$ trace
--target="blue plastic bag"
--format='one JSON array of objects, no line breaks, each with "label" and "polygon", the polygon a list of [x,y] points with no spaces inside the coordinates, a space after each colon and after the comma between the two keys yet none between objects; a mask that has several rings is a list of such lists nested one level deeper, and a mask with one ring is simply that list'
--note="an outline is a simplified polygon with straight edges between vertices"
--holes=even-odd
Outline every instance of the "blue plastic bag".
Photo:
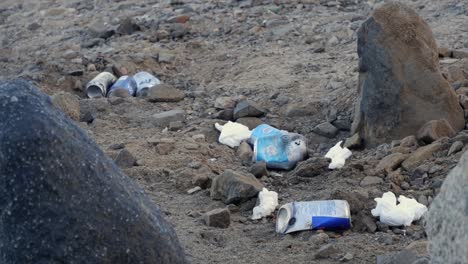
[{"label": "blue plastic bag", "polygon": [[304,136],[294,133],[290,133],[286,131],[277,129],[266,124],[262,124],[255,128],[252,133],[250,141],[254,146],[253,162],[265,161],[268,168],[290,170],[300,161],[306,157],[307,151],[306,140]]}]

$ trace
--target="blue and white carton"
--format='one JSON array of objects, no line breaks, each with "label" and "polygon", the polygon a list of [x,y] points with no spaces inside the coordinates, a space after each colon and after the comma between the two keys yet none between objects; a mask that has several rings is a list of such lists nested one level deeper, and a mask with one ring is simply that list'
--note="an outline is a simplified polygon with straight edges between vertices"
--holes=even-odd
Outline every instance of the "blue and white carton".
[{"label": "blue and white carton", "polygon": [[252,132],[250,140],[254,147],[253,161],[255,162],[264,161],[269,169],[279,169],[290,170],[300,161],[304,160],[307,154],[307,146],[305,137],[299,134],[287,132],[289,131],[280,130],[266,124],[263,124],[256,127]]},{"label": "blue and white carton", "polygon": [[305,230],[323,229],[324,230],[345,230],[351,228],[351,219],[350,208],[348,202],[344,200],[325,200],[323,201],[293,202],[284,205],[278,210],[276,226],[276,232],[280,234],[285,234]]}]

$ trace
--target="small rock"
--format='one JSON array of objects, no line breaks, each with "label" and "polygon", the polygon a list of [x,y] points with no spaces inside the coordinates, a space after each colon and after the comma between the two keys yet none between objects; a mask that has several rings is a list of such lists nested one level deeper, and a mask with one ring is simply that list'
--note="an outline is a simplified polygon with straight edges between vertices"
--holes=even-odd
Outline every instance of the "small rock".
[{"label": "small rock", "polygon": [[252,149],[248,143],[244,141],[245,142],[242,142],[238,148],[236,153],[239,158],[243,161],[251,161],[252,159],[253,153]]},{"label": "small rock", "polygon": [[109,147],[110,150],[119,150],[125,148],[125,145],[122,143],[113,143],[115,144],[111,144]]},{"label": "small rock", "polygon": [[418,166],[425,161],[433,156],[434,153],[442,149],[443,145],[440,143],[435,142],[427,146],[422,147],[418,149],[413,153],[402,163],[402,167],[407,171],[412,171]]},{"label": "small rock", "polygon": [[236,119],[243,117],[260,117],[264,115],[265,111],[261,108],[252,102],[245,100],[240,102],[235,106],[234,113],[233,113],[235,121]]},{"label": "small rock", "polygon": [[101,22],[96,22],[92,24],[88,27],[88,29],[89,35],[93,38],[98,38],[105,39],[109,38],[115,34],[115,31],[107,27]]},{"label": "small rock", "polygon": [[243,117],[238,119],[237,118],[236,122],[242,124],[246,126],[251,130],[255,129],[258,126],[264,123],[261,119],[254,117]]},{"label": "small rock", "polygon": [[325,122],[316,126],[312,131],[317,134],[328,138],[334,138],[337,134],[339,130],[329,122]]},{"label": "small rock", "polygon": [[102,46],[100,45],[104,44],[105,40],[100,38],[95,38],[88,40],[82,43],[82,47],[85,48],[92,48],[98,46]]},{"label": "small rock", "polygon": [[391,234],[387,233],[381,233],[377,239],[378,242],[385,245],[392,245],[393,243],[393,236]]},{"label": "small rock", "polygon": [[117,33],[121,35],[128,35],[132,34],[141,29],[140,26],[135,23],[132,18],[125,18],[119,25],[117,29]]},{"label": "small rock", "polygon": [[329,237],[326,233],[322,232],[317,234],[311,236],[311,237],[307,240],[313,244],[318,246],[321,245],[328,243],[330,238]]},{"label": "small rock", "polygon": [[173,110],[167,111],[153,115],[153,122],[158,126],[163,127],[167,127],[170,123],[171,122],[181,121],[185,121],[186,116],[186,112],[184,110],[176,109],[177,110]]},{"label": "small rock", "polygon": [[178,131],[184,127],[184,123],[181,121],[176,121],[174,122],[170,122],[169,125],[169,130],[172,131]]},{"label": "small rock", "polygon": [[314,158],[310,158],[305,161],[299,162],[297,166],[290,174],[293,175],[301,177],[314,177],[320,175],[325,172],[328,171],[328,167],[330,163],[328,159],[321,157],[312,157]]},{"label": "small rock", "polygon": [[98,69],[96,69],[96,65],[94,64],[88,64],[87,69],[88,72],[94,72]]},{"label": "small rock", "polygon": [[401,164],[408,156],[408,155],[403,154],[399,153],[395,153],[387,156],[380,161],[376,168],[377,172],[383,170],[388,173],[393,171],[398,168]]},{"label": "small rock", "polygon": [[426,206],[430,205],[429,204],[428,200],[426,196],[421,194],[418,198],[417,201],[422,204]]},{"label": "small rock", "polygon": [[468,51],[454,50],[452,52],[452,57],[458,59],[468,58]]},{"label": "small rock", "polygon": [[62,92],[55,94],[52,98],[52,102],[54,106],[58,108],[62,111],[69,117],[73,120],[78,121],[80,121],[80,105],[79,98],[76,96],[72,94],[64,92]]},{"label": "small rock", "polygon": [[443,137],[454,137],[456,134],[455,130],[452,127],[449,122],[445,119],[440,119],[442,120],[433,120],[426,123],[418,132],[417,139],[427,144],[429,144]]},{"label": "small rock", "polygon": [[206,138],[204,134],[195,134],[197,135],[193,135],[192,138],[193,139],[197,142],[205,142],[206,140]]},{"label": "small rock", "polygon": [[187,27],[183,24],[177,23],[173,23],[170,28],[170,34],[173,39],[183,38],[183,37],[189,33],[189,28]]},{"label": "small rock", "polygon": [[448,152],[448,156],[452,156],[451,155],[456,153],[462,150],[464,146],[463,142],[459,141],[457,141],[453,143]]},{"label": "small rock", "polygon": [[229,121],[233,120],[233,115],[234,109],[232,108],[226,108],[226,109],[219,111],[215,116],[215,118],[225,120],[225,121]]},{"label": "small rock", "polygon": [[118,154],[115,160],[115,163],[121,168],[130,168],[134,166],[136,161],[135,157],[126,149],[122,149]]},{"label": "small rock", "polygon": [[210,193],[211,198],[215,200],[222,200],[226,204],[241,202],[245,201],[255,196],[263,189],[263,185],[251,174],[243,174],[230,170],[226,170],[223,174],[219,175],[213,180]]},{"label": "small rock", "polygon": [[405,147],[410,148],[418,146],[417,138],[414,136],[407,136],[401,140],[400,145],[401,147]]},{"label": "small rock", "polygon": [[230,97],[222,96],[224,97],[219,97],[215,100],[214,107],[218,109],[234,108],[236,105],[236,101],[234,98]]},{"label": "small rock", "polygon": [[229,227],[230,223],[230,213],[228,209],[226,208],[217,208],[219,209],[215,209],[208,212],[204,215],[204,220],[206,224],[207,225],[212,227],[225,228]]},{"label": "small rock", "polygon": [[167,52],[160,52],[158,55],[158,62],[161,63],[172,63],[175,59],[175,55],[171,53]]},{"label": "small rock", "polygon": [[361,186],[365,187],[369,186],[383,183],[383,182],[382,178],[373,176],[367,176],[363,178],[360,184]]},{"label": "small rock", "polygon": [[168,143],[161,143],[156,146],[156,148],[157,152],[161,155],[166,155],[170,153],[175,147],[174,144]]},{"label": "small rock", "polygon": [[375,224],[377,225],[377,230],[381,232],[385,232],[384,233],[388,231],[389,230],[389,226],[386,224],[384,224],[379,221]]},{"label": "small rock", "polygon": [[177,102],[181,101],[185,98],[185,94],[183,91],[176,89],[169,85],[165,84],[159,84],[150,89],[147,96],[147,100],[151,102]]},{"label": "small rock", "polygon": [[195,150],[199,149],[200,146],[198,144],[192,143],[185,143],[184,146],[185,149],[190,150]]},{"label": "small rock", "polygon": [[358,149],[362,147],[362,139],[359,134],[356,133],[351,137],[347,139],[346,140],[343,146],[344,147],[350,149]]},{"label": "small rock", "polygon": [[[466,110],[468,109],[468,96],[464,95],[459,95],[459,101],[461,106]],[[466,118],[466,115],[465,116]]]},{"label": "small rock", "polygon": [[267,169],[266,162],[262,161],[258,162],[257,162],[250,167],[250,173],[251,173],[257,178],[261,178],[264,176],[269,176],[269,173]]},{"label": "small rock", "polygon": [[167,19],[167,23],[178,23],[183,24],[189,21],[190,17],[186,15],[179,15],[177,16],[173,16]]},{"label": "small rock", "polygon": [[323,246],[316,252],[315,257],[317,259],[324,259],[333,257],[339,254],[339,251],[334,244],[328,244]]},{"label": "small rock", "polygon": [[400,186],[403,190],[407,190],[410,189],[410,186],[408,182],[404,181],[402,182],[401,182]]},{"label": "small rock", "polygon": [[192,188],[187,191],[187,195],[188,194],[190,195],[202,190],[202,188],[198,186],[197,186],[193,188]]}]

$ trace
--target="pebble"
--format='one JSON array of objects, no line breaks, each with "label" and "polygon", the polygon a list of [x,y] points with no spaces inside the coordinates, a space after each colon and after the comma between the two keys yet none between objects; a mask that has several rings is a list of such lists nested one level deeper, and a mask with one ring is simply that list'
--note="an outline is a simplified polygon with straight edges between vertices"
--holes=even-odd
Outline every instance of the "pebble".
[{"label": "pebble", "polygon": [[338,254],[339,254],[339,250],[337,249],[335,245],[331,244],[326,244],[328,245],[325,245],[320,248],[315,255],[315,258],[318,259],[323,259],[332,257]]}]

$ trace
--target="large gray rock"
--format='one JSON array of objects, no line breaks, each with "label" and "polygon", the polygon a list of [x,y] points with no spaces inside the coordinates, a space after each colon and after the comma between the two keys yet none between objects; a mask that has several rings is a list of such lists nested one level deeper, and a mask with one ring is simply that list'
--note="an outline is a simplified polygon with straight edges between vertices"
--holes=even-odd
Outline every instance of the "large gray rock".
[{"label": "large gray rock", "polygon": [[2,214],[0,221],[0,241],[1,263],[7,264],[22,263],[187,263],[173,228],[163,218],[159,210],[136,183],[122,173],[117,167],[81,129],[56,108],[52,104],[50,98],[25,81],[0,82],[0,128],[0,210]]},{"label": "large gray rock", "polygon": [[432,203],[428,213],[425,218],[427,223],[426,229],[430,242],[430,252],[432,263],[468,263],[468,191],[468,150],[463,155],[457,166],[451,171],[445,180],[438,195]]},{"label": "large gray rock", "polygon": [[463,112],[456,95],[448,83],[442,76],[439,70],[438,53],[436,43],[428,25],[414,10],[401,3],[386,3],[375,10],[372,16],[363,24],[358,32],[359,78],[359,85],[358,89],[359,99],[356,107],[352,129],[352,134],[357,132],[363,139],[366,146],[375,146],[382,143],[416,134],[425,123],[431,120],[446,119],[456,132],[464,128]]}]

